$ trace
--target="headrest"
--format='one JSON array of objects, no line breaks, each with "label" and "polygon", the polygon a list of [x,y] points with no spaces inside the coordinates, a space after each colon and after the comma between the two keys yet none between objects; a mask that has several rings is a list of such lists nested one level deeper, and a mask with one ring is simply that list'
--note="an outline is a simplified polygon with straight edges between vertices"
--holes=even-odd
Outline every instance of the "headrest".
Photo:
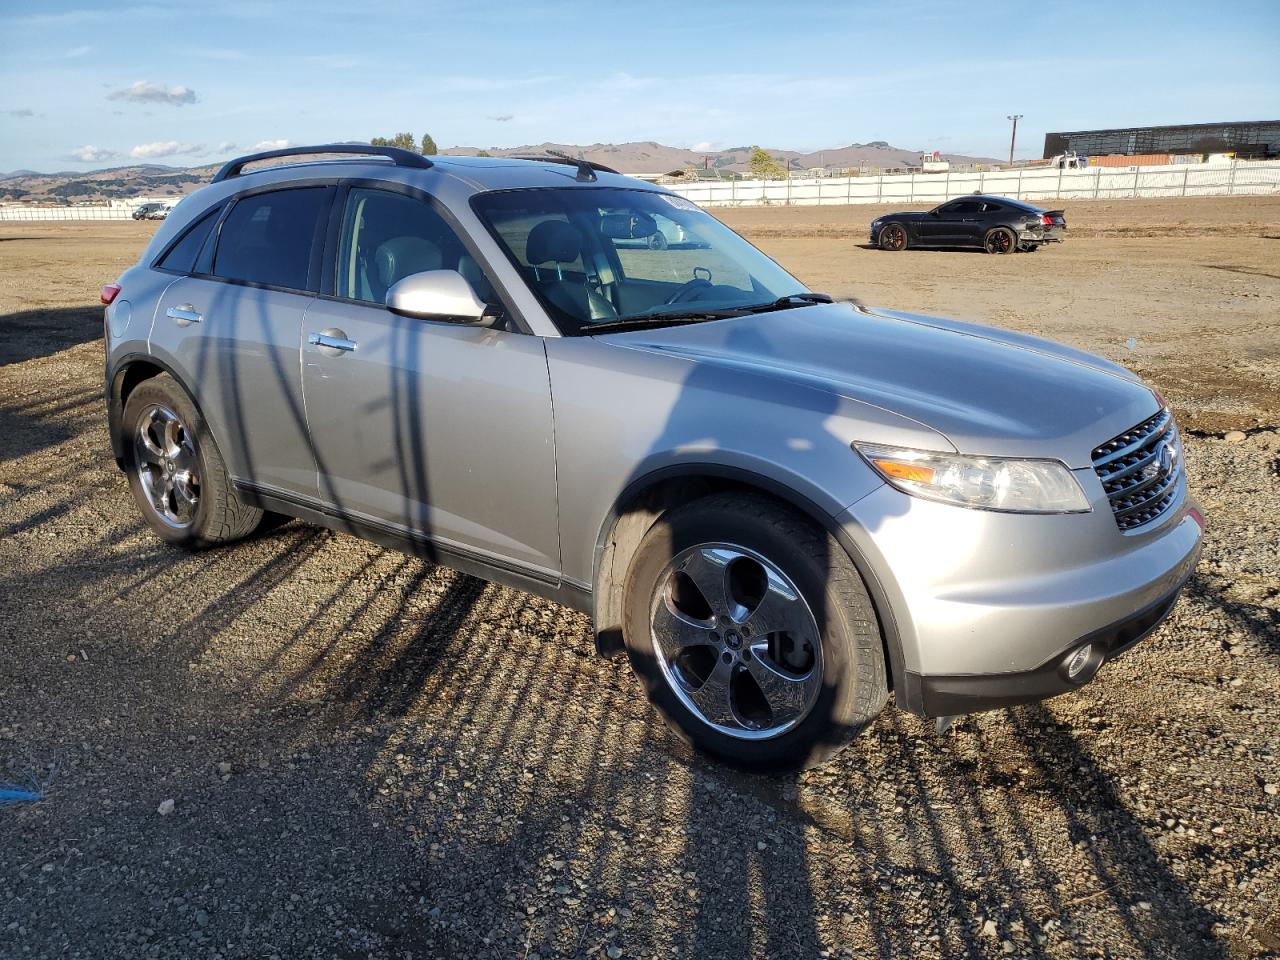
[{"label": "headrest", "polygon": [[390,239],[381,244],[375,252],[375,269],[383,286],[387,287],[409,275],[442,268],[443,259],[439,247],[431,241],[420,237],[407,236]]},{"label": "headrest", "polygon": [[581,249],[582,239],[578,230],[566,221],[556,220],[548,220],[540,223],[531,230],[526,240],[526,260],[534,266],[550,262],[567,263],[578,259]]}]

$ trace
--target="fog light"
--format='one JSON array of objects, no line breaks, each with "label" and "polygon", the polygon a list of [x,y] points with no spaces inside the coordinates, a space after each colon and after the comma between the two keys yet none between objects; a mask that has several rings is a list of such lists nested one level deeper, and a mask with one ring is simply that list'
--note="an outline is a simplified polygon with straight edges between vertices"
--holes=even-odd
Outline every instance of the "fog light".
[{"label": "fog light", "polygon": [[1093,644],[1089,643],[1082,646],[1071,656],[1066,665],[1066,675],[1069,680],[1075,680],[1082,675],[1090,663]]}]

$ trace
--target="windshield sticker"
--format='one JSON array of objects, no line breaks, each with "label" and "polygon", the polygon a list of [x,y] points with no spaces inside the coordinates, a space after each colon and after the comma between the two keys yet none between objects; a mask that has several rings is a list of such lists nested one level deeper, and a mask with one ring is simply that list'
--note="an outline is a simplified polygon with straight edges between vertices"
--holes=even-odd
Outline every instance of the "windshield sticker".
[{"label": "windshield sticker", "polygon": [[695,204],[683,197],[674,195],[663,194],[659,194],[663,200],[676,209],[696,211],[700,208]]}]

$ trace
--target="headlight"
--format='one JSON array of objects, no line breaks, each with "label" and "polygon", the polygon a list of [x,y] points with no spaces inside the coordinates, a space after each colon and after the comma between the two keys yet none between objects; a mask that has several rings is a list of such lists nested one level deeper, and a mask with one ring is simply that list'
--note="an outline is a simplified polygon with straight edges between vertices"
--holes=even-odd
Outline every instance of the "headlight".
[{"label": "headlight", "polygon": [[1017,513],[1058,513],[1087,512],[1091,509],[1084,492],[1070,470],[1060,461],[966,456],[856,443],[854,447],[889,484],[910,495],[971,508]]}]

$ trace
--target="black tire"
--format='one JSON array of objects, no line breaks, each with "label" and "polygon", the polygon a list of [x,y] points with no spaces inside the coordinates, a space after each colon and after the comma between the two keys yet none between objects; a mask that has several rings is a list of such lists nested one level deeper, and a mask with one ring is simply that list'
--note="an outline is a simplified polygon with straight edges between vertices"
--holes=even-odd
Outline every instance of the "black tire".
[{"label": "black tire", "polygon": [[996,227],[989,231],[984,237],[983,245],[986,252],[990,254],[1011,254],[1017,251],[1018,247],[1017,239],[1013,231],[1006,227]]},{"label": "black tire", "polygon": [[904,225],[895,222],[891,222],[881,226],[877,239],[878,246],[883,250],[895,252],[907,249],[909,241],[907,231]]},{"label": "black tire", "polygon": [[[681,739],[695,747],[740,766],[758,770],[792,769],[816,765],[844,746],[877,716],[887,701],[888,691],[882,642],[876,612],[859,574],[836,540],[797,511],[765,496],[738,492],[711,495],[665,513],[646,534],[628,570],[624,593],[624,640],[633,669],[646,689],[649,699]],[[727,542],[755,552],[785,574],[800,594],[816,621],[820,639],[821,687],[811,708],[790,728],[766,739],[745,740],[725,733],[692,711],[675,691],[664,672],[654,640],[651,617],[665,597],[672,559],[699,545]],[[746,654],[734,671],[746,672]]]},{"label": "black tire", "polygon": [[[127,399],[122,420],[126,470],[132,494],[147,524],[158,537],[172,544],[197,549],[234,541],[250,534],[258,527],[264,515],[263,511],[240,501],[234,491],[224,462],[207,425],[189,396],[169,374],[161,374],[138,385]],[[151,478],[164,475],[140,456],[138,439],[144,418],[152,419],[160,410],[176,415],[184,448],[190,443],[190,451],[186,456],[197,481],[189,486],[197,491],[195,506],[187,522],[177,523],[167,518],[148,495],[147,484],[157,482],[143,477],[144,472]],[[178,503],[175,492],[165,499],[166,504]]]}]

